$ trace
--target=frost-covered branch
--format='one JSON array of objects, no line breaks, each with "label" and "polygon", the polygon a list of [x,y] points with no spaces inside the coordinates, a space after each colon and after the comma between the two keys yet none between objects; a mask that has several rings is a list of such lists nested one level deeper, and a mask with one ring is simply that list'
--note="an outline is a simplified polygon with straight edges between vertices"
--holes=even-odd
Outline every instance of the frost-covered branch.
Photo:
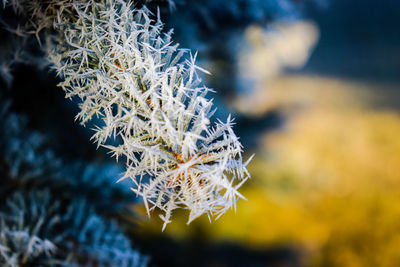
[{"label": "frost-covered branch", "polygon": [[[226,122],[218,121],[212,126],[210,120],[214,110],[212,101],[206,97],[211,90],[202,84],[198,71],[206,72],[195,64],[196,55],[188,57],[188,52],[172,42],[170,33],[163,33],[163,25],[158,17],[156,21],[152,20],[153,15],[144,7],[136,10],[134,3],[120,0],[85,1],[52,0],[46,1],[33,1],[13,0],[13,4],[21,10],[29,11],[35,24],[35,33],[52,25],[60,34],[55,38],[48,38],[50,60],[64,80],[61,84],[68,98],[79,97],[81,110],[77,117],[84,124],[95,116],[102,118],[104,123],[96,126],[93,139],[98,145],[107,147],[117,159],[121,157],[126,161],[126,170],[122,179],[131,179],[136,185],[132,190],[143,199],[148,212],[157,207],[166,213],[160,217],[169,224],[172,211],[177,208],[185,208],[190,210],[188,223],[204,213],[219,216],[236,204],[237,198],[244,198],[237,190],[249,177],[246,167],[247,163],[242,162],[242,146],[232,129],[233,121],[229,116]],[[122,139],[121,145],[112,145],[106,142],[112,137]]]}]

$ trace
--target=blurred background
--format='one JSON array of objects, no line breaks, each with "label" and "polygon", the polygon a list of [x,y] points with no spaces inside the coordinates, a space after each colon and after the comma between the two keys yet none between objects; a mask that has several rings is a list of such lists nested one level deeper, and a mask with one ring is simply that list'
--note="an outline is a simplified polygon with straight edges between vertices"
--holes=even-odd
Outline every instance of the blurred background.
[{"label": "blurred background", "polygon": [[[141,251],[150,256],[150,266],[400,266],[400,2],[396,0],[229,0],[163,1],[145,1],[154,12],[159,7],[167,28],[175,28],[175,40],[185,47],[198,51],[199,64],[213,74],[203,77],[207,85],[215,89],[217,93],[213,95],[218,111],[215,117],[224,118],[230,113],[236,118],[235,130],[243,143],[247,158],[256,153],[248,168],[253,178],[243,186],[241,192],[248,201],[238,200],[236,213],[232,210],[211,224],[205,216],[186,226],[187,211],[177,211],[165,231],[161,232],[162,222],[155,212],[149,220],[140,201],[131,206],[136,215],[124,219],[129,221],[128,234]],[[88,142],[92,132],[74,123],[73,119],[78,109],[75,103],[65,101],[62,90],[54,88],[58,82],[53,73],[41,72],[29,65],[21,64],[13,69],[14,81],[5,94],[13,100],[11,110],[27,115],[29,128],[46,133],[50,147],[65,159],[89,160],[98,164],[111,164],[105,150],[96,151],[96,147]],[[3,76],[10,85],[9,70],[2,67]],[[31,90],[34,83],[40,92]]]},{"label": "blurred background", "polygon": [[[201,31],[207,32],[202,40],[206,42],[210,39],[217,44],[211,47],[198,45],[199,49],[210,55],[203,64],[214,73],[211,82],[219,93],[223,94],[224,112],[233,112],[237,120],[236,128],[249,156],[254,151],[256,155],[249,167],[252,178],[241,191],[249,201],[239,200],[236,213],[232,210],[211,225],[207,218],[201,218],[186,226],[186,212],[176,213],[175,222],[168,226],[164,234],[159,232],[161,221],[144,219],[136,231],[146,241],[149,234],[174,246],[160,246],[160,263],[168,265],[164,255],[178,255],[170,266],[184,266],[188,262],[197,266],[400,266],[400,114],[400,2],[395,0],[376,1],[372,0],[362,1],[332,0],[328,1],[293,1],[289,9],[275,10],[264,21],[244,19],[232,30],[231,18],[224,18],[231,24],[226,27],[223,20],[208,24],[216,25],[215,31],[204,26]],[[145,243],[150,250],[157,249],[151,241]]]}]

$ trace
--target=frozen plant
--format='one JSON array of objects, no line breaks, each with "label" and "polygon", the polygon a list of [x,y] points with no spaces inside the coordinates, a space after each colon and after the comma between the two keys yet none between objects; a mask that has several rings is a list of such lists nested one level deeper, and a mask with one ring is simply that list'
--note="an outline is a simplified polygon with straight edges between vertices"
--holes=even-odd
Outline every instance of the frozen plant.
[{"label": "frozen plant", "polygon": [[[49,234],[53,229],[57,223],[59,218],[51,216],[47,213],[45,208],[49,208],[50,214],[58,206],[58,202],[50,205],[48,195],[36,196],[30,194],[27,206],[23,195],[17,193],[10,197],[0,215],[0,262],[1,266],[14,267],[30,264],[40,265],[45,264],[49,261],[53,260],[52,256],[54,255],[57,249],[54,243],[47,239]],[[40,203],[34,200],[36,197],[40,198]]]},{"label": "frozen plant", "polygon": [[116,221],[110,221],[97,214],[86,201],[81,199],[71,203],[66,214],[63,218],[63,222],[66,226],[63,235],[62,243],[67,251],[72,251],[70,257],[75,262],[80,264],[76,266],[108,266],[131,267],[143,267],[148,266],[149,258],[138,251],[132,248],[131,242],[121,230]]},{"label": "frozen plant", "polygon": [[147,266],[148,258],[132,248],[130,242],[121,231],[115,222],[106,220],[96,214],[84,200],[78,199],[70,203],[65,211],[61,202],[54,200],[49,192],[32,190],[27,196],[19,191],[10,196],[2,208],[0,215],[0,266],[14,267],[21,266],[107,266],[142,267]]},{"label": "frozen plant", "polygon": [[[166,213],[160,216],[164,221],[164,229],[174,209],[185,208],[190,210],[188,223],[204,213],[218,217],[236,204],[237,198],[244,198],[237,189],[250,177],[242,160],[242,146],[232,129],[233,121],[229,116],[226,122],[218,120],[213,126],[209,120],[215,111],[212,101],[206,97],[211,90],[202,84],[198,71],[206,72],[195,64],[196,55],[190,55],[171,41],[172,32],[162,33],[163,25],[158,15],[156,22],[151,19],[152,15],[145,7],[136,10],[134,3],[121,0],[83,1],[63,0],[35,1],[13,0],[12,5],[26,14],[31,14],[35,33],[52,26],[59,35],[48,35],[47,46],[50,60],[64,80],[61,84],[68,98],[79,97],[81,110],[77,117],[84,124],[95,116],[102,118],[105,124],[96,126],[93,139],[98,145],[107,147],[118,160],[121,156],[126,162],[126,170],[122,179],[131,179],[136,185],[132,190],[143,198],[148,214],[157,206]],[[122,139],[121,145],[113,145],[106,142],[112,137]]]}]

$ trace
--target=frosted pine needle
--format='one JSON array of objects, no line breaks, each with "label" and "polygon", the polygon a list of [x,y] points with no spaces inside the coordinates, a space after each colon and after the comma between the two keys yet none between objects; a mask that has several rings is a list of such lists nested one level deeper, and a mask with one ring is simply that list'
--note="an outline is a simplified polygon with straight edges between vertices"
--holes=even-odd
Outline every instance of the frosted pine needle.
[{"label": "frosted pine needle", "polygon": [[[148,214],[156,207],[166,212],[160,216],[165,222],[163,228],[169,223],[174,209],[185,208],[190,210],[188,223],[204,213],[218,217],[236,204],[237,199],[244,198],[237,190],[249,177],[246,167],[247,163],[242,162],[242,146],[232,129],[233,121],[229,116],[225,122],[219,121],[214,125],[209,122],[214,110],[212,101],[206,96],[211,90],[202,84],[198,71],[205,71],[195,64],[196,54],[185,60],[187,51],[172,43],[171,33],[162,33],[163,25],[159,18],[155,21],[151,20],[152,14],[146,8],[136,9],[133,3],[120,0],[84,1],[53,1],[34,13],[46,17],[38,20],[48,25],[50,14],[53,18],[55,28],[62,34],[57,44],[50,52],[50,58],[59,73],[64,79],[61,85],[69,98],[77,96],[82,100],[77,118],[84,124],[96,115],[104,120],[104,125],[97,125],[93,139],[98,145],[107,147],[116,158],[126,160],[126,171],[121,179],[131,179],[136,186],[131,190],[143,198]],[[122,145],[111,145],[106,142],[113,137],[122,138]]]}]

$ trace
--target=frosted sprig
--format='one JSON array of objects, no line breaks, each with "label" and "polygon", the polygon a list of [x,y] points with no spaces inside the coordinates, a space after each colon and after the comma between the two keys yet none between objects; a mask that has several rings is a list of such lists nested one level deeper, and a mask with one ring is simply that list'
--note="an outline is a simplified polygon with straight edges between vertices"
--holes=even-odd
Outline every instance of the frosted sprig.
[{"label": "frosted sprig", "polygon": [[[104,125],[97,125],[93,138],[98,144],[107,147],[117,159],[124,155],[127,169],[122,179],[131,179],[137,186],[131,189],[143,198],[148,214],[155,206],[166,212],[161,217],[166,224],[170,222],[171,212],[178,207],[190,209],[189,222],[204,213],[218,216],[234,205],[241,195],[237,190],[249,176],[241,158],[242,147],[232,128],[232,121],[229,117],[226,123],[218,121],[214,127],[210,127],[210,118],[213,112],[211,100],[207,99],[206,95],[210,90],[201,84],[197,71],[202,69],[195,65],[195,56],[191,56],[189,60],[182,60],[185,51],[172,44],[171,33],[163,34],[161,20],[151,21],[149,12],[144,8],[135,11],[130,4],[123,1],[104,1],[99,3],[91,2],[74,5],[75,18],[71,26],[62,15],[56,24],[64,34],[64,41],[57,48],[51,59],[65,79],[61,85],[67,93],[67,97],[77,96],[82,100],[81,111],[77,116],[83,124],[96,115],[104,119]],[[110,145],[105,142],[112,136],[122,138],[122,145]]]},{"label": "frosted sprig", "polygon": [[26,198],[20,193],[16,193],[10,197],[2,210],[0,214],[0,262],[1,266],[14,267],[31,264],[36,265],[50,265],[49,260],[55,262],[53,256],[57,249],[56,245],[48,239],[54,229],[53,229],[59,221],[59,217],[54,216],[50,216],[59,205],[56,203],[50,204],[48,194],[37,195],[31,194]]},{"label": "frosted sprig", "polygon": [[147,266],[148,258],[132,248],[130,241],[123,233],[115,222],[106,220],[100,216],[82,199],[78,199],[69,204],[66,211],[60,201],[55,201],[47,191],[37,191],[33,190],[28,195],[18,192],[14,193],[1,208],[0,217],[0,265],[9,267],[26,266],[104,266],[139,267]]},{"label": "frosted sprig", "polygon": [[[75,262],[81,263],[76,266],[109,266],[132,267],[143,267],[148,266],[149,258],[141,254],[139,251],[132,249],[131,242],[121,230],[116,222],[107,220],[100,216],[83,200],[79,200],[72,203],[69,207],[63,219],[63,223],[69,226],[65,228],[62,242],[67,249],[73,253],[71,255]],[[65,242],[65,240],[71,240],[73,236],[73,241]]]},{"label": "frosted sprig", "polygon": [[[143,198],[148,214],[156,207],[164,211],[164,215],[159,216],[164,220],[164,227],[170,222],[172,211],[178,208],[190,209],[188,223],[206,212],[210,218],[215,215],[218,217],[236,204],[237,199],[244,198],[237,189],[250,177],[242,160],[242,147],[232,128],[233,121],[230,117],[224,122],[219,120],[211,126],[210,118],[214,112],[212,100],[208,99],[207,95],[211,90],[202,84],[198,71],[208,73],[195,64],[196,55],[189,54],[187,50],[178,48],[171,40],[172,31],[163,34],[163,25],[159,17],[154,21],[153,16],[146,8],[136,9],[133,3],[120,0],[104,0],[97,1],[65,1],[63,6],[58,5],[56,1],[49,1],[49,5],[40,5],[41,10],[35,13],[48,18],[39,18],[44,24],[36,28],[43,28],[50,23],[48,17],[52,17],[54,26],[61,34],[56,38],[48,38],[50,60],[64,80],[61,84],[68,98],[79,97],[81,110],[77,117],[83,125],[95,116],[102,118],[104,123],[95,127],[93,139],[98,145],[108,148],[117,160],[122,157],[126,163],[126,171],[121,179],[131,179],[135,184],[133,191]],[[108,142],[113,137],[121,140],[121,145],[113,145]]]}]

